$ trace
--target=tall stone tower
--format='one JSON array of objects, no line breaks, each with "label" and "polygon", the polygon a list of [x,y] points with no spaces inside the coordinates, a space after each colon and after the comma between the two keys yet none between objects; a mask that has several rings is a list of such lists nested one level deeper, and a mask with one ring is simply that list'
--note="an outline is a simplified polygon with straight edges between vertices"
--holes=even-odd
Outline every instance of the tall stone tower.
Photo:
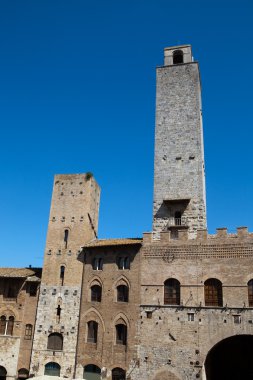
[{"label": "tall stone tower", "polygon": [[201,101],[201,89],[199,69],[198,63],[193,61],[190,45],[183,45],[164,49],[164,66],[157,68],[156,128],[155,137],[155,164],[154,187],[153,226],[153,230],[158,238],[160,231],[171,230],[171,238],[177,238],[179,230],[188,229],[190,239],[195,237],[197,229],[206,228],[206,210],[205,187],[204,160]]},{"label": "tall stone tower", "polygon": [[40,294],[39,298],[30,373],[36,375],[52,374],[64,377],[74,377],[75,360],[79,317],[83,264],[80,256],[81,248],[87,242],[95,238],[98,224],[98,216],[100,193],[100,189],[96,182],[90,174],[78,174],[74,175],[56,175],[54,184],[45,252]]}]

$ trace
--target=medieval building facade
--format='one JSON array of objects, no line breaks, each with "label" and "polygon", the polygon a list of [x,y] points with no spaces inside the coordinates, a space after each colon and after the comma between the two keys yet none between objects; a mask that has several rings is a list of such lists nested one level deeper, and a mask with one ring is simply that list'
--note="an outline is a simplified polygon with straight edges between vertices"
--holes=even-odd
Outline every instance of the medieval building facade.
[{"label": "medieval building facade", "polygon": [[228,234],[225,228],[218,229],[215,235],[208,235],[206,224],[205,178],[200,75],[198,62],[193,61],[190,45],[165,48],[163,66],[157,68],[154,196],[152,232],[146,233],[140,239],[97,239],[100,188],[91,174],[55,175],[44,260],[43,270],[32,268],[0,268],[0,380],[48,375],[89,380],[127,380],[248,379],[253,378],[253,366],[250,353],[253,340],[253,236],[245,227],[239,227],[236,234]]}]

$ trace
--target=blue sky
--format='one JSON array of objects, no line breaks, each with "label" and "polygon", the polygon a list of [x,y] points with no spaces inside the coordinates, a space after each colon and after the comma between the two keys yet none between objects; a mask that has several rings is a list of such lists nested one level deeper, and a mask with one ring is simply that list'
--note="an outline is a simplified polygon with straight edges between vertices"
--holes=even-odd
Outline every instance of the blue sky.
[{"label": "blue sky", "polygon": [[0,15],[0,67],[1,185],[0,189],[1,207],[1,266],[38,266],[42,265],[54,173],[80,173],[91,170],[102,189],[99,225],[99,238],[141,236],[143,231],[151,231],[152,211],[154,132],[155,108],[155,66],[163,64],[163,47],[191,43],[195,60],[199,61],[201,70],[206,169],[208,219],[209,232],[213,233],[216,227],[227,226],[231,232],[238,226],[246,225],[253,232],[252,167],[252,142],[253,34],[252,18],[253,4],[250,0],[171,1],[167,0],[100,0],[96,1],[76,0],[2,0]]}]

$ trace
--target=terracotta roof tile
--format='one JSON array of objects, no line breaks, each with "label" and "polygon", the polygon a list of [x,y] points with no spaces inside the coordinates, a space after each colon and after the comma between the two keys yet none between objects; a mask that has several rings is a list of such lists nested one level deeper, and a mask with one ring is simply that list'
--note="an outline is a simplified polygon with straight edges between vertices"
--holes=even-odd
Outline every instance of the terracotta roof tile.
[{"label": "terracotta roof tile", "polygon": [[35,273],[32,269],[26,268],[0,268],[0,277],[17,278],[22,278],[35,275]]},{"label": "terracotta roof tile", "polygon": [[95,247],[111,246],[124,245],[131,245],[142,244],[142,238],[122,238],[120,239],[99,239],[91,241],[84,246],[84,248]]}]

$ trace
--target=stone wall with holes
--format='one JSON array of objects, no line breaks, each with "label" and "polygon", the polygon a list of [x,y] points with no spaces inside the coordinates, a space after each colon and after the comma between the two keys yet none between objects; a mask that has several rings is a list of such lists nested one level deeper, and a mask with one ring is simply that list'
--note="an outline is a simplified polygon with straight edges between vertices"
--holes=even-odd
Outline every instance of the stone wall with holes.
[{"label": "stone wall with holes", "polygon": [[[246,228],[239,228],[237,234],[228,235],[225,229],[219,229],[216,235],[208,236],[205,231],[200,231],[197,240],[187,240],[185,236],[177,241],[169,239],[169,233],[163,234],[160,241],[152,241],[152,234],[145,234],[143,246],[141,252],[141,282],[140,286],[141,296],[140,318],[138,324],[138,330],[140,341],[138,348],[138,363],[131,376],[132,380],[142,379],[153,380],[160,378],[158,373],[167,374],[166,379],[188,379],[205,378],[203,368],[207,354],[213,346],[224,339],[237,334],[248,334],[253,335],[253,308],[249,306],[248,289],[247,282],[253,278],[253,234],[249,234]],[[204,287],[204,282],[211,277],[222,281],[223,307],[215,307],[205,306]],[[164,282],[170,278],[177,279],[180,283],[180,305],[171,306],[164,304]]]},{"label": "stone wall with holes", "polygon": [[[45,366],[48,362],[57,362],[61,367],[60,376],[74,377],[75,357],[79,317],[80,305],[80,298],[81,288],[76,286],[48,286],[42,285],[38,306],[36,327],[31,364],[30,373],[39,376],[44,374]],[[48,337],[50,334],[55,332],[62,334],[63,338],[63,350],[55,351],[47,349]],[[60,319],[57,315],[57,308],[59,305],[61,309]]]},{"label": "stone wall with holes", "polygon": [[[197,61],[185,64],[164,66],[157,68],[156,118],[155,145],[154,199],[153,214],[153,231],[160,232],[168,226],[169,215],[173,217],[173,207],[163,201],[165,200],[190,200],[184,212],[184,216],[188,221],[190,236],[194,238],[197,229],[206,228],[205,191],[204,157],[203,150],[202,113],[199,69]],[[177,202],[180,212],[183,205]]]},{"label": "stone wall with holes", "polygon": [[[140,244],[134,245],[130,245],[123,246],[108,246],[97,248],[89,248],[85,249],[85,263],[83,281],[79,333],[77,359],[77,369],[76,378],[82,378],[84,367],[89,364],[94,364],[101,368],[105,367],[107,375],[107,379],[111,379],[111,370],[117,367],[121,368],[129,373],[131,367],[136,361],[136,347],[138,343],[136,325],[138,319],[140,299],[139,298],[139,264],[140,262],[139,253]],[[122,345],[116,344],[115,324],[120,322],[127,326],[127,345]],[[87,322],[94,319],[98,324],[98,328],[97,343],[87,343]],[[127,285],[129,288],[129,297],[128,302],[117,302],[117,293],[116,289],[118,285]],[[93,284],[100,284],[102,288],[102,295],[101,302],[97,302],[91,301],[91,291],[90,289]],[[129,257],[130,261],[130,269],[119,269],[117,265],[117,261],[119,257]],[[103,270],[92,270],[92,263],[94,258],[103,258]]]},{"label": "stone wall with holes", "polygon": [[[66,266],[64,282],[72,286],[80,285],[82,274],[82,266],[79,256],[83,245],[96,237],[98,228],[98,217],[100,194],[100,189],[94,178],[86,175],[88,174],[78,174],[74,175],[56,175],[54,178],[54,184],[51,205],[44,258],[42,281],[43,285],[60,285],[61,281],[59,274],[61,265]],[[67,243],[64,238],[65,230],[68,231],[68,239]]]},{"label": "stone wall with holes", "polygon": [[[43,375],[45,366],[48,362],[56,362],[61,366],[60,376],[74,377],[75,358],[80,305],[80,298],[83,268],[82,247],[97,236],[100,189],[92,175],[88,174],[60,175],[55,175],[49,220],[43,268],[41,290],[38,307],[33,350],[30,373],[37,375]],[[63,349],[59,351],[47,350],[47,344],[49,333],[57,332],[63,334]],[[60,318],[57,314],[58,306],[60,310]],[[61,276],[61,267],[65,268]]]},{"label": "stone wall with holes", "polygon": [[[10,316],[14,317],[14,323],[12,335],[0,335],[0,365],[7,369],[7,377],[13,377],[17,376],[18,372],[21,368],[29,371],[29,367],[31,355],[33,333],[34,329],[39,290],[39,279],[37,276],[34,282],[30,282],[26,277],[13,277],[15,278],[2,277],[0,280],[0,316],[5,316],[8,321]],[[16,297],[10,298],[6,298],[6,290],[10,284],[15,287],[16,282]],[[29,291],[29,286],[32,283],[38,286],[37,291],[34,296],[30,296]],[[25,336],[26,324],[30,324],[32,328],[30,340]],[[30,269],[31,276],[35,274],[32,269]],[[16,268],[12,270],[15,272]]]}]

